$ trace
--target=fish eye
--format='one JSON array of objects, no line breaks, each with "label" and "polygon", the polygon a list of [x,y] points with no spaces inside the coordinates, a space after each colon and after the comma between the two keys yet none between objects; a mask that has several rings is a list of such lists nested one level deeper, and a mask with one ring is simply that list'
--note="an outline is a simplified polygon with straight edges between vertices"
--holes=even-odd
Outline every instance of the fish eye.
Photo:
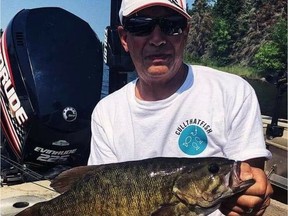
[{"label": "fish eye", "polygon": [[210,173],[214,174],[218,173],[220,168],[218,164],[214,163],[213,163],[209,165],[208,169]]}]

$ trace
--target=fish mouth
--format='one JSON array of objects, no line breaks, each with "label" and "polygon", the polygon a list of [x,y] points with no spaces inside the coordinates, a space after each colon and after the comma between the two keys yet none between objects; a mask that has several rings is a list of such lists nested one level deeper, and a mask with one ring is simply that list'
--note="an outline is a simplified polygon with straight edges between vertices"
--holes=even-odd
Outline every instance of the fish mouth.
[{"label": "fish mouth", "polygon": [[233,193],[237,193],[241,192],[245,190],[255,183],[255,180],[253,179],[246,180],[244,181],[240,179],[240,171],[241,161],[235,161],[233,165],[233,168],[230,174],[229,183],[229,187],[232,189]]}]

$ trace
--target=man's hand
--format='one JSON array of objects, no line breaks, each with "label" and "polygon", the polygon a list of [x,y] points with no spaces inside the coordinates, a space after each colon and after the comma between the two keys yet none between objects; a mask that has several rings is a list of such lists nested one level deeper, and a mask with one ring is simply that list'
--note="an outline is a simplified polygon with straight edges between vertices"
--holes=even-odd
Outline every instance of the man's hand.
[{"label": "man's hand", "polygon": [[248,160],[246,164],[244,161],[241,165],[241,169],[240,178],[243,180],[247,180],[252,178],[255,180],[255,184],[254,184],[241,194],[240,195],[236,195],[223,202],[220,208],[221,212],[226,215],[230,216],[249,215],[257,216],[259,215],[263,215],[266,209],[270,203],[270,196],[272,195],[273,191],[272,187],[262,167],[264,166],[264,159],[259,158],[259,159]]}]

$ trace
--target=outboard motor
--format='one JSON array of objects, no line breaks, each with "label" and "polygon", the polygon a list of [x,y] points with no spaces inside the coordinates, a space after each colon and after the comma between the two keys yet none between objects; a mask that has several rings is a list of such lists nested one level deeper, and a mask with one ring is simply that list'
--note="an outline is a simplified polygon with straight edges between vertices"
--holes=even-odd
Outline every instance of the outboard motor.
[{"label": "outboard motor", "polygon": [[4,137],[1,143],[6,142],[9,149],[17,162],[37,171],[48,170],[58,165],[71,166],[86,165],[90,149],[90,119],[93,109],[101,96],[103,65],[102,45],[96,34],[86,22],[73,14],[60,8],[48,7],[46,8],[24,9],[15,15],[4,32],[1,39],[0,68],[1,94],[1,127]]}]

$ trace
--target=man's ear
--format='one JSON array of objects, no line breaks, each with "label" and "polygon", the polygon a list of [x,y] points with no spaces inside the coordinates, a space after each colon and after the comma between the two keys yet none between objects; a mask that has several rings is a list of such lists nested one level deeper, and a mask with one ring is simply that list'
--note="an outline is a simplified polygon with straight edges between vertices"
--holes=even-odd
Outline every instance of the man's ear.
[{"label": "man's ear", "polygon": [[125,51],[128,52],[129,50],[127,43],[127,33],[124,29],[123,26],[118,26],[118,28],[117,28],[120,40],[121,43]]}]

